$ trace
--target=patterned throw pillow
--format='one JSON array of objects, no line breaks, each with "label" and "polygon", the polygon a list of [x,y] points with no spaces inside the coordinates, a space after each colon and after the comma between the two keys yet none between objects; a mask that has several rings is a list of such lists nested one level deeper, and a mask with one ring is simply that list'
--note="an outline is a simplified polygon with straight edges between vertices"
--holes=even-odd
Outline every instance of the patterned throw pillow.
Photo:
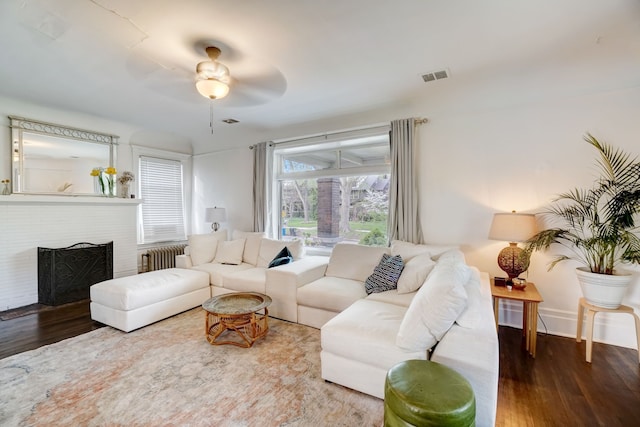
[{"label": "patterned throw pillow", "polygon": [[383,254],[381,261],[375,268],[373,273],[365,280],[365,289],[367,294],[383,292],[397,288],[397,283],[404,267],[404,264],[401,256],[391,256],[387,254]]}]

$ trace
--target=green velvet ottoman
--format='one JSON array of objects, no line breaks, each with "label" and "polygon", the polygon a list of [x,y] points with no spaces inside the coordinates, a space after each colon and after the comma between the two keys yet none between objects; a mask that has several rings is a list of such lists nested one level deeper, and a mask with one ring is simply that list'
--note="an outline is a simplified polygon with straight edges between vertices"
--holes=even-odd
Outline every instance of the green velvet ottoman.
[{"label": "green velvet ottoman", "polygon": [[388,371],[385,383],[384,416],[384,425],[389,427],[404,426],[475,426],[475,398],[472,387],[465,378],[453,370],[441,364],[425,360],[409,360],[397,364]]}]

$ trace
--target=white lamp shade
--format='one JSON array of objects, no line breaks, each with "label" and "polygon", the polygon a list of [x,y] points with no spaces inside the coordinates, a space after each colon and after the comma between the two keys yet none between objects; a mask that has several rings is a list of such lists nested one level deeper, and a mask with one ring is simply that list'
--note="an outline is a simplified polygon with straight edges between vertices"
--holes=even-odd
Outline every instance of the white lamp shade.
[{"label": "white lamp shade", "polygon": [[205,215],[205,222],[212,222],[210,223],[218,222],[222,222],[226,221],[226,212],[225,208],[219,208],[216,207],[212,208],[206,208]]},{"label": "white lamp shade", "polygon": [[211,78],[209,79],[204,79],[196,81],[196,87],[199,93],[203,96],[207,98],[214,99],[219,99],[224,97],[228,94],[229,90],[229,86],[225,83],[216,79]]},{"label": "white lamp shade", "polygon": [[521,214],[513,212],[511,213],[495,213],[493,219],[489,234],[489,239],[511,242],[521,242],[525,241],[536,234],[536,226],[535,215],[531,214]]}]

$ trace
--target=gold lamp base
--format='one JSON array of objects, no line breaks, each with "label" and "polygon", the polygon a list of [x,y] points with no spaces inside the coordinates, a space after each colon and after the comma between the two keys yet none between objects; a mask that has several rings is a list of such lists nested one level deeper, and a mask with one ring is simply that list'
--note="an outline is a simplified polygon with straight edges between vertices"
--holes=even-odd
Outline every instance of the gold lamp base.
[{"label": "gold lamp base", "polygon": [[516,243],[512,242],[499,253],[497,260],[500,267],[508,276],[507,284],[512,284],[514,278],[518,277],[522,273],[528,269],[529,265],[529,258],[524,250],[518,247]]}]

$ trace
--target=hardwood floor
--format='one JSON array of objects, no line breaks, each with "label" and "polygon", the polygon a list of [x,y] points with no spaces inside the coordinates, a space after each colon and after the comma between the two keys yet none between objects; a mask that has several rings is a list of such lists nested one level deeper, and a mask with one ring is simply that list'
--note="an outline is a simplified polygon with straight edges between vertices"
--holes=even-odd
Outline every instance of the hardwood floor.
[{"label": "hardwood floor", "polygon": [[[497,426],[640,426],[640,367],[636,350],[594,343],[592,364],[585,362],[585,343],[576,343],[575,339],[539,334],[537,342],[537,354],[535,359],[528,357],[521,345],[521,330],[500,326],[500,374],[497,419]],[[87,332],[103,326],[91,320],[87,302],[0,322],[0,359]]]},{"label": "hardwood floor", "polygon": [[0,320],[0,359],[16,354],[79,335],[104,326],[90,319],[89,301],[87,301],[61,306],[54,309],[24,316],[9,320]]},{"label": "hardwood floor", "polygon": [[501,326],[499,330],[500,352],[500,373],[498,403],[497,426],[640,426],[640,367],[637,350],[598,343],[593,343],[592,364],[585,361],[585,342],[577,343],[575,339],[542,334],[538,334],[536,359],[529,357],[522,347],[521,330]]}]

